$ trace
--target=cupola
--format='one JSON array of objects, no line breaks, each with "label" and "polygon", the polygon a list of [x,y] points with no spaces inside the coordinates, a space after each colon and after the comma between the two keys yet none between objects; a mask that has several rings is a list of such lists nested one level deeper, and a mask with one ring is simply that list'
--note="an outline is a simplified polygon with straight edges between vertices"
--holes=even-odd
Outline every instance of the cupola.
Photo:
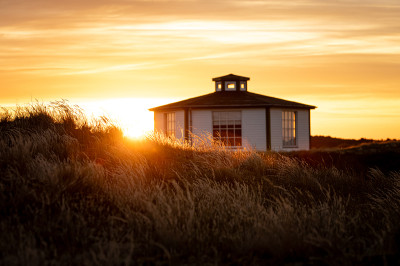
[{"label": "cupola", "polygon": [[235,75],[233,74],[222,76],[211,79],[215,82],[215,90],[216,92],[229,91],[247,91],[247,81],[251,79],[250,78],[242,76]]}]

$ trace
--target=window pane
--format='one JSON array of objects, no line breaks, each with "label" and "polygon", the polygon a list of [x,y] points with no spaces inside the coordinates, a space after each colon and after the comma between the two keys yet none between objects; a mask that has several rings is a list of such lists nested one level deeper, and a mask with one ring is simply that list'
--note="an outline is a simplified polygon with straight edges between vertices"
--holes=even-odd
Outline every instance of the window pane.
[{"label": "window pane", "polygon": [[220,134],[222,138],[225,138],[226,136],[226,130],[220,130]]},{"label": "window pane", "polygon": [[232,137],[232,139],[235,135],[233,134],[235,134],[234,130],[228,130],[227,133],[227,137]]},{"label": "window pane", "polygon": [[216,141],[218,141],[218,136],[221,138],[219,138],[226,146],[241,146],[241,111],[232,111],[228,112],[222,111],[214,111],[213,114],[213,136]]},{"label": "window pane", "polygon": [[225,90],[228,91],[236,91],[236,82],[234,81],[228,81],[226,82],[225,83]]},{"label": "window pane", "polygon": [[235,135],[236,137],[240,136],[241,138],[241,132],[242,134],[241,129],[235,129]]},{"label": "window pane", "polygon": [[235,146],[242,146],[242,139],[240,138],[235,138]]},{"label": "window pane", "polygon": [[175,113],[166,113],[165,115],[165,119],[166,119],[165,123],[166,129],[165,127],[165,132],[168,137],[174,137],[175,135]]},{"label": "window pane", "polygon": [[296,112],[292,111],[283,111],[282,114],[282,134],[283,146],[295,146],[296,144],[296,137],[295,139],[296,133]]}]

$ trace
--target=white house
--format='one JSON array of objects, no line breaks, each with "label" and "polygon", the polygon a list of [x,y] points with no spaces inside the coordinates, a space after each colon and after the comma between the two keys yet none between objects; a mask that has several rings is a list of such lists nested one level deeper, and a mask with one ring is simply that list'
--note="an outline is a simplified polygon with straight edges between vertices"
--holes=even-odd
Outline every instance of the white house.
[{"label": "white house", "polygon": [[250,78],[230,74],[225,76],[217,77],[212,79],[215,83],[215,92],[181,101],[149,109],[154,112],[154,130],[179,139],[184,139],[195,145],[195,136],[201,136],[212,135],[212,139],[221,141],[227,146],[235,149],[244,148],[249,148],[261,151],[272,150],[277,151],[308,150],[310,146],[310,110],[316,108],[313,106],[248,92],[247,82]]}]

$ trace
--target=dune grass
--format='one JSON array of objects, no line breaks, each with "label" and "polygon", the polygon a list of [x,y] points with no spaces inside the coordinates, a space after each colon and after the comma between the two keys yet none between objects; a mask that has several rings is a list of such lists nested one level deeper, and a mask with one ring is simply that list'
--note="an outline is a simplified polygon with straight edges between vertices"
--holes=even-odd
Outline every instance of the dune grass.
[{"label": "dune grass", "polygon": [[260,153],[253,151],[230,151],[219,146],[198,146],[194,147],[155,135],[141,141],[132,141],[124,138],[120,130],[105,118],[89,122],[78,108],[61,101],[48,106],[37,104],[11,112],[4,111],[0,119],[0,265],[44,265],[48,264],[71,265],[203,264],[279,264],[294,263],[327,264],[382,264],[399,262],[400,218],[400,171],[383,172],[376,167],[360,172],[337,168],[333,165],[311,164],[306,159],[307,153],[297,157],[290,154]]}]

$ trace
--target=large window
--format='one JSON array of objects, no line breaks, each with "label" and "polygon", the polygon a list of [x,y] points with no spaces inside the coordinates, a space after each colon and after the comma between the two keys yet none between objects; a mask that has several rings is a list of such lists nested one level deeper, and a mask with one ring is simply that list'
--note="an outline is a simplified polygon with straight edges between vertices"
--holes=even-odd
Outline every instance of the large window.
[{"label": "large window", "polygon": [[225,146],[231,146],[235,147],[242,146],[242,133],[241,112],[239,111],[213,111],[213,136],[214,140],[222,142]]},{"label": "large window", "polygon": [[294,111],[283,111],[282,114],[282,131],[283,143],[283,147],[293,147],[297,145],[296,132],[296,121],[297,113]]},{"label": "large window", "polygon": [[173,112],[169,113],[165,113],[165,132],[168,137],[175,137],[175,113]]}]

